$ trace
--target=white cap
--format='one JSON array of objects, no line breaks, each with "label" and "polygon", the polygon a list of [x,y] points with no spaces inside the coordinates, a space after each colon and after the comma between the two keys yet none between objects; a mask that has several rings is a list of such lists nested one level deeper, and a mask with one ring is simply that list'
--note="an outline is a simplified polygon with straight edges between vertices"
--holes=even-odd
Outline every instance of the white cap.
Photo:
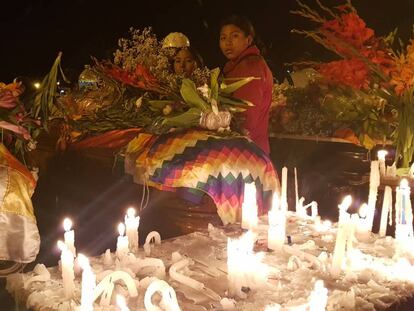
[{"label": "white cap", "polygon": [[164,38],[162,47],[165,48],[181,48],[188,47],[190,46],[190,42],[187,36],[186,37],[183,33],[177,32],[173,32],[169,34]]}]

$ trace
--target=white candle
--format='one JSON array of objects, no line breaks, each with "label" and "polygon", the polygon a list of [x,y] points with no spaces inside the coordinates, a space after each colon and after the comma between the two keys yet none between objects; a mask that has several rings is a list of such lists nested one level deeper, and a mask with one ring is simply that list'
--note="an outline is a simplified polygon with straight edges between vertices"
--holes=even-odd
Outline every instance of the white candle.
[{"label": "white candle", "polygon": [[396,177],[397,170],[395,161],[391,166],[387,166],[386,173],[387,177]]},{"label": "white candle", "polygon": [[151,242],[154,241],[154,244],[160,245],[161,243],[161,238],[160,234],[156,231],[152,231],[147,235],[146,240],[143,246],[146,256],[150,256],[151,252]]},{"label": "white candle", "polygon": [[152,296],[157,292],[161,293],[163,305],[165,306],[166,311],[181,311],[177,299],[176,294],[174,290],[168,283],[163,280],[156,279],[149,285],[145,293],[144,298],[144,306],[147,311],[157,311],[161,310],[159,307],[154,305],[152,301]]},{"label": "white candle", "polygon": [[282,249],[286,239],[286,215],[280,204],[277,193],[274,193],[273,196],[272,208],[268,214],[268,220],[269,224],[268,229],[268,248],[272,250],[278,250]]},{"label": "white candle", "polygon": [[127,213],[125,217],[126,235],[128,238],[129,246],[129,250],[133,252],[137,252],[138,251],[138,247],[139,239],[138,230],[140,218],[139,216],[135,216],[136,212],[135,208],[130,207],[129,209],[128,207]]},{"label": "white candle", "polygon": [[288,171],[287,167],[283,167],[282,170],[282,176],[281,195],[281,207],[287,211],[288,207],[287,198],[287,183]]},{"label": "white candle", "polygon": [[128,245],[128,237],[123,235],[125,234],[125,225],[122,223],[121,222],[118,226],[118,230],[119,234],[117,241],[116,254],[119,259],[121,259],[128,254],[129,250]]},{"label": "white candle", "polygon": [[386,231],[387,227],[388,219],[392,206],[392,191],[391,187],[387,186],[386,186],[384,191],[384,195],[382,208],[380,226],[379,235],[383,237],[386,236]]},{"label": "white candle", "polygon": [[255,183],[245,183],[244,188],[244,200],[242,206],[242,228],[244,229],[253,230],[257,228],[258,224],[258,209],[256,197],[256,188]]},{"label": "white candle", "polygon": [[358,213],[359,217],[357,227],[357,235],[359,239],[363,241],[367,239],[370,235],[371,227],[369,221],[367,217],[369,208],[367,204],[363,203],[360,207]]},{"label": "white candle", "polygon": [[379,150],[377,154],[378,159],[379,163],[379,167],[380,173],[383,177],[384,176],[386,175],[386,169],[385,158],[388,153],[386,150]]},{"label": "white candle", "polygon": [[93,311],[94,297],[94,292],[96,285],[96,279],[94,274],[90,266],[89,261],[87,257],[79,253],[78,257],[79,263],[83,271],[82,273],[81,290],[81,304],[80,311]]},{"label": "white candle", "polygon": [[349,215],[347,212],[352,203],[352,196],[348,195],[346,196],[345,196],[341,204],[339,205],[338,206],[339,212],[338,223],[340,223],[348,219]]},{"label": "white candle", "polygon": [[325,311],[328,299],[328,291],[324,286],[324,284],[322,280],[317,280],[315,283],[314,289],[311,293],[309,299],[309,311]]},{"label": "white candle", "polygon": [[332,259],[331,269],[330,270],[332,277],[338,278],[342,269],[342,263],[344,259],[346,250],[346,246],[350,231],[349,222],[350,224],[350,214],[346,212],[352,203],[352,197],[349,195],[343,199],[342,203],[338,206],[339,210],[339,217],[337,233],[335,245],[333,254]]},{"label": "white candle", "polygon": [[312,201],[311,204],[311,217],[315,219],[318,215],[318,203],[316,201]]},{"label": "white candle", "polygon": [[296,213],[302,213],[301,207],[303,207],[303,201],[301,206],[300,204],[299,206],[299,199],[298,186],[297,169],[298,168],[294,167],[294,174],[295,192],[295,203]]},{"label": "white candle", "polygon": [[76,249],[74,245],[74,241],[75,239],[74,234],[74,230],[71,230],[72,226],[72,222],[69,218],[65,218],[63,222],[63,226],[65,231],[64,236],[64,241],[67,246],[68,249],[72,252],[75,257],[76,255]]},{"label": "white candle", "polygon": [[410,168],[409,172],[409,176],[410,178],[414,178],[414,163],[413,163]]},{"label": "white candle", "polygon": [[121,296],[123,295],[118,294],[116,297],[116,301],[117,305],[120,310],[121,311],[130,311],[130,310],[127,305],[126,302],[125,297]]},{"label": "white candle", "polygon": [[370,181],[369,188],[368,207],[367,218],[367,222],[369,226],[369,229],[372,231],[373,222],[375,213],[378,188],[380,184],[379,164],[378,161],[371,161]]},{"label": "white candle", "polygon": [[101,297],[100,306],[109,306],[111,301],[112,294],[115,286],[114,283],[121,281],[127,286],[128,293],[131,298],[137,297],[138,295],[137,287],[133,278],[127,272],[123,271],[114,271],[104,277],[101,281],[96,287],[94,291],[93,298],[94,302],[100,295]]},{"label": "white candle", "polygon": [[237,296],[244,299],[247,295],[242,291],[242,287],[248,287],[253,290],[261,287],[266,284],[269,271],[268,267],[262,262],[264,254],[263,253],[254,254],[253,249],[255,239],[255,235],[250,231],[249,231],[238,239],[231,240],[233,239],[228,238],[227,249],[227,262],[228,282],[230,295]]},{"label": "white candle", "polygon": [[72,299],[74,292],[75,288],[74,279],[75,278],[74,273],[74,257],[72,253],[68,248],[61,240],[57,242],[58,247],[61,251],[61,268],[64,291],[65,297],[67,299]]}]

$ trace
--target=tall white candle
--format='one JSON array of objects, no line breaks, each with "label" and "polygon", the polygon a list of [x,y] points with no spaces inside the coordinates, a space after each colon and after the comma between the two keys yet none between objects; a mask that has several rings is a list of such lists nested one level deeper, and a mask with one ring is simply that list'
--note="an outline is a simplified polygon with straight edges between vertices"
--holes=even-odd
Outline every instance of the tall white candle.
[{"label": "tall white candle", "polygon": [[295,201],[296,213],[302,213],[302,211],[300,210],[303,205],[303,201],[301,206],[299,205],[299,201],[298,184],[297,169],[298,168],[294,167],[294,173],[295,191]]},{"label": "tall white candle", "polygon": [[288,171],[287,167],[283,167],[282,170],[282,176],[281,195],[281,207],[287,211],[288,207],[287,198],[287,185]]},{"label": "tall white candle", "polygon": [[377,197],[378,188],[380,184],[380,180],[379,165],[378,161],[371,161],[370,181],[369,188],[368,207],[367,218],[367,222],[371,231],[372,231],[373,222],[375,213]]},{"label": "tall white candle", "polygon": [[343,199],[342,203],[338,206],[339,210],[339,217],[337,233],[335,245],[333,254],[332,259],[331,269],[330,270],[332,277],[338,278],[342,269],[342,263],[345,256],[347,240],[349,237],[350,230],[349,225],[351,220],[350,215],[347,210],[352,203],[352,197],[348,195]]},{"label": "tall white candle", "polygon": [[72,222],[69,218],[65,218],[63,222],[63,226],[65,231],[64,236],[64,241],[68,249],[72,252],[75,257],[76,255],[76,249],[74,245],[75,236],[74,235],[74,230],[70,230],[72,229]]},{"label": "tall white candle", "polygon": [[390,186],[386,186],[384,191],[384,195],[382,208],[380,226],[379,235],[383,237],[386,236],[386,231],[387,227],[388,219],[392,206],[392,190]]},{"label": "tall white candle", "polygon": [[119,234],[117,241],[116,254],[119,259],[121,259],[128,254],[129,250],[128,245],[129,245],[127,236],[124,236],[125,232],[125,225],[122,223],[121,222],[118,226],[118,230]]},{"label": "tall white candle", "polygon": [[96,279],[94,274],[90,266],[89,261],[87,257],[79,253],[78,260],[80,265],[83,271],[82,273],[81,290],[81,304],[80,311],[93,311],[94,297],[94,292],[96,285]]},{"label": "tall white candle", "polygon": [[128,208],[125,218],[126,234],[128,238],[129,246],[129,250],[133,252],[137,252],[138,250],[139,237],[138,232],[140,218],[139,216],[135,216],[136,212],[136,211],[133,207]]},{"label": "tall white candle", "polygon": [[273,196],[272,208],[268,214],[268,220],[269,224],[268,229],[268,248],[272,250],[278,250],[282,249],[286,239],[286,214],[284,210],[281,206],[279,200],[277,193],[274,193]]},{"label": "tall white candle", "polygon": [[242,206],[242,228],[244,229],[253,230],[257,228],[258,224],[258,209],[256,197],[256,187],[254,182],[252,183],[245,183],[244,188],[244,200]]},{"label": "tall white candle", "polygon": [[61,241],[57,242],[58,247],[61,251],[61,268],[64,291],[65,297],[67,299],[72,299],[74,292],[75,288],[74,279],[75,278],[74,273],[74,257],[72,252],[68,248],[66,244]]},{"label": "tall white candle", "polygon": [[381,176],[385,176],[386,174],[386,167],[385,158],[388,153],[386,150],[379,150],[377,153],[377,155],[379,163],[379,168]]}]

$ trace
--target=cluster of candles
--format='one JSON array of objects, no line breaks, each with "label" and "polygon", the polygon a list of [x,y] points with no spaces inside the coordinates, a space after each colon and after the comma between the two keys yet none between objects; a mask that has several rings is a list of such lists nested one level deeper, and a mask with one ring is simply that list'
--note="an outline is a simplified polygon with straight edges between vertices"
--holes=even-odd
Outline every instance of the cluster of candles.
[{"label": "cluster of candles", "polygon": [[[81,293],[81,302],[80,311],[92,311],[94,302],[98,296],[104,292],[108,294],[103,304],[108,304],[114,287],[113,283],[121,278],[127,286],[130,293],[136,293],[136,286],[132,278],[126,273],[122,271],[116,271],[104,278],[98,286],[96,284],[96,278],[93,272],[87,257],[82,254],[77,254],[75,246],[75,234],[72,228],[72,221],[68,218],[64,218],[63,225],[65,231],[64,236],[64,242],[60,241],[57,242],[58,247],[61,251],[61,258],[60,262],[65,298],[69,300],[74,298],[75,284],[75,271],[78,267],[82,270]],[[118,227],[119,234],[116,253],[119,260],[121,260],[131,251],[138,251],[138,239],[139,216],[135,216],[135,208],[128,208],[125,218],[125,224],[120,223]],[[117,304],[122,311],[129,311],[124,297],[117,295]],[[105,254],[105,261],[110,254],[109,250]]]},{"label": "cluster of candles", "polygon": [[[244,299],[245,295],[243,288],[248,287],[252,289],[261,287],[266,284],[269,271],[268,267],[262,262],[263,254],[253,252],[259,220],[256,196],[256,187],[254,183],[245,184],[242,214],[241,227],[249,231],[238,239],[228,239],[227,250],[227,261],[229,288],[230,294]],[[368,204],[360,205],[359,214],[349,214],[348,210],[352,203],[352,197],[347,195],[339,206],[339,217],[335,244],[330,269],[331,276],[336,279],[341,273],[344,261],[352,252],[356,238],[364,240],[369,238],[371,233],[380,180],[380,176],[392,176],[394,169],[385,165],[385,152],[381,151],[378,154],[378,161],[371,161],[371,168]],[[82,270],[81,311],[93,310],[93,303],[97,296],[97,290],[102,286],[101,292],[107,290],[111,296],[113,290],[108,290],[109,283],[103,286],[104,280],[98,285],[87,258],[81,254],[76,254],[74,229],[72,231],[72,223],[69,219],[65,219],[63,225],[65,230],[64,237],[64,242],[59,241],[58,246],[61,251],[61,267],[65,298],[72,299],[74,294],[75,266],[78,265]],[[280,197],[275,193],[273,197],[272,208],[268,214],[268,249],[276,251],[295,251],[285,246],[286,238],[286,225],[288,208],[287,199],[287,169],[285,166],[282,170],[282,181]],[[402,179],[400,185],[396,190],[395,214],[396,238],[403,250],[413,253],[414,237],[412,226],[413,217],[410,198],[410,189],[407,179]],[[124,223],[120,223],[118,227],[119,235],[117,240],[116,255],[119,260],[125,259],[130,252],[134,253],[138,252],[138,240],[139,216],[135,216],[135,210],[131,207],[126,214]],[[330,229],[330,224],[320,222],[317,203],[313,202],[303,206],[304,198],[298,199],[297,174],[295,169],[296,213],[298,217],[307,217],[314,220],[316,228]],[[385,236],[388,222],[392,223],[392,190],[387,185],[384,192],[379,235]],[[326,305],[327,291],[318,280],[316,291],[324,294],[315,310],[323,310]],[[156,285],[149,286],[147,290],[159,291],[171,297],[171,289],[166,282]],[[113,279],[123,279],[126,284],[136,288],[133,284],[133,279],[128,276],[124,276],[121,271],[115,271],[111,277]],[[118,295],[117,300],[119,308],[124,311],[129,310],[124,297]],[[203,284],[192,279],[189,286],[203,289]],[[155,240],[160,243],[160,235],[150,234],[146,240]],[[147,241],[144,252],[149,256],[150,250]],[[107,250],[105,258],[111,261],[110,254]],[[172,303],[175,309],[179,310],[178,303]],[[176,277],[184,278],[179,273],[175,273]],[[306,210],[311,207],[311,216]],[[179,265],[186,264],[183,259]]]}]

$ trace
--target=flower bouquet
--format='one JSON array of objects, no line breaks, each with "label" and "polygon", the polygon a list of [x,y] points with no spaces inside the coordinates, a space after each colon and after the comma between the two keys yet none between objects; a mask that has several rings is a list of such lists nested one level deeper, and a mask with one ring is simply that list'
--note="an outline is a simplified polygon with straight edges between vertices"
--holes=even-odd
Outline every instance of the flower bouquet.
[{"label": "flower bouquet", "polygon": [[181,129],[193,127],[200,127],[211,130],[219,130],[229,128],[232,112],[242,112],[252,104],[246,101],[234,98],[230,94],[253,79],[251,78],[242,79],[230,83],[220,78],[220,69],[197,68],[189,78],[171,72],[172,49],[162,48],[162,42],[158,40],[149,27],[142,31],[131,29],[131,39],[119,39],[119,49],[115,52],[113,61],[99,61],[94,58],[94,64],[87,69],[89,77],[86,81],[80,81],[80,87],[70,94],[59,99],[59,108],[66,121],[65,137],[73,140],[111,130],[138,127],[148,132],[158,134],[167,132],[173,129]]},{"label": "flower bouquet", "polygon": [[[324,63],[306,63],[316,69],[322,76],[327,84],[346,89],[358,98],[369,96],[384,99],[368,109],[367,119],[362,120],[360,137],[366,137],[373,141],[378,140],[392,139],[397,149],[396,162],[400,161],[400,167],[407,167],[412,160],[414,149],[414,103],[413,99],[414,81],[414,43],[413,39],[406,47],[395,48],[395,32],[385,37],[376,36],[374,30],[366,26],[365,22],[360,18],[356,10],[348,0],[345,4],[331,9],[323,5],[318,1],[319,9],[313,9],[299,1],[299,9],[292,12],[308,19],[317,25],[314,30],[294,30],[295,33],[299,33],[311,38],[339,56],[342,59]],[[338,101],[338,114],[342,113],[346,101]],[[389,124],[384,128],[384,123]],[[360,106],[354,106],[356,110]]]},{"label": "flower bouquet", "polygon": [[40,131],[40,122],[33,117],[33,113],[30,109],[28,112],[23,103],[19,98],[24,91],[24,88],[21,82],[14,82],[9,84],[1,83],[0,81],[0,117],[1,139],[1,143],[7,147],[12,154],[24,162],[24,153],[31,150],[36,147],[36,143],[35,139]]}]

